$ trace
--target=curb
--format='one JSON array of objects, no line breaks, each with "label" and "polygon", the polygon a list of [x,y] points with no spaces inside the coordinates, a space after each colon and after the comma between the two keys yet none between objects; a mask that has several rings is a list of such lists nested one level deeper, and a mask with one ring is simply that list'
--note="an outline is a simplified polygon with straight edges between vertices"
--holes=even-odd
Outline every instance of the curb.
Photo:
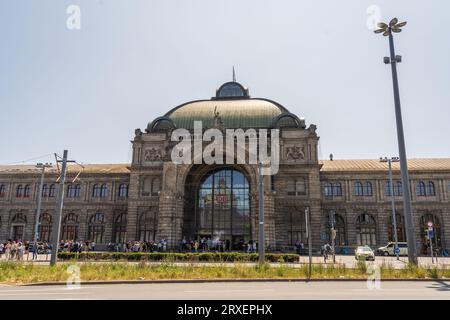
[{"label": "curb", "polygon": [[[120,284],[163,284],[186,283],[212,283],[235,282],[363,282],[369,279],[348,279],[338,278],[310,279],[288,278],[282,279],[272,278],[268,279],[260,278],[254,278],[252,279],[178,279],[148,280],[129,280],[93,281],[81,281],[79,285],[97,285]],[[422,278],[418,279],[408,278],[390,278],[386,279],[379,279],[383,282],[441,282],[450,281],[450,278],[438,278],[434,279],[430,278]],[[20,284],[16,286],[50,286],[54,285],[56,286],[67,285],[67,282],[40,282],[36,283]]]}]

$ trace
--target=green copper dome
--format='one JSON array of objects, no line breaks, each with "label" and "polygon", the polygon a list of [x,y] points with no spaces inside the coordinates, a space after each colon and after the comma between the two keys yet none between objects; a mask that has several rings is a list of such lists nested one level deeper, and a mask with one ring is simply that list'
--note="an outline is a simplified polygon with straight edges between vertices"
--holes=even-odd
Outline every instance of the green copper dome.
[{"label": "green copper dome", "polygon": [[302,121],[292,114],[285,108],[279,104],[268,99],[258,98],[251,98],[247,89],[236,82],[227,82],[216,90],[216,96],[208,100],[198,100],[185,103],[174,108],[168,112],[162,117],[156,119],[148,126],[147,131],[162,130],[173,128],[182,128],[190,130],[194,129],[194,121],[201,121],[203,129],[214,127],[215,119],[219,118],[223,128],[228,128],[235,129],[240,128],[244,129],[253,128],[272,128],[278,123],[292,123],[292,126],[299,127],[303,125]]}]

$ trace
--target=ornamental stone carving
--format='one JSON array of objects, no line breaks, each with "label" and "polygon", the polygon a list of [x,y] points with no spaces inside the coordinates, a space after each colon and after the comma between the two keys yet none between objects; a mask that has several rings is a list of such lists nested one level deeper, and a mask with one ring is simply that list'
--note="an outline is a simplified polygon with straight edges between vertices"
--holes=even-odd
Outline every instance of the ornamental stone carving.
[{"label": "ornamental stone carving", "polygon": [[147,162],[162,161],[161,149],[152,148],[144,151],[144,161]]},{"label": "ornamental stone carving", "polygon": [[305,159],[304,146],[289,146],[291,147],[286,147],[286,159],[300,160],[304,160]]}]

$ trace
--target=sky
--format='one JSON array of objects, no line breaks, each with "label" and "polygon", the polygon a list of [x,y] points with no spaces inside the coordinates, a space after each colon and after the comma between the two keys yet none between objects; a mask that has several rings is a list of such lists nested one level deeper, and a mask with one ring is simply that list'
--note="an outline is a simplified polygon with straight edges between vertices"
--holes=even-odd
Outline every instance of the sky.
[{"label": "sky", "polygon": [[[305,118],[307,124],[316,124],[319,137],[319,157],[326,160],[331,152],[335,159],[376,159],[382,156],[398,156],[391,72],[390,66],[383,64],[383,57],[389,55],[388,39],[374,33],[370,27],[378,20],[387,22],[394,17],[408,22],[402,33],[395,35],[396,52],[404,58],[398,69],[407,154],[409,158],[427,158],[450,157],[450,1],[398,0],[394,1],[336,0],[303,1],[293,0],[139,0],[0,0],[0,165],[54,161],[51,155],[69,149],[69,157],[82,163],[125,163],[131,161],[131,143],[136,127],[144,130],[148,123],[177,105],[196,99],[209,99],[221,84],[232,79],[232,66],[236,69],[237,81],[248,87],[252,97],[267,98],[277,101],[293,113]],[[73,14],[72,7],[79,8],[79,16]]]}]

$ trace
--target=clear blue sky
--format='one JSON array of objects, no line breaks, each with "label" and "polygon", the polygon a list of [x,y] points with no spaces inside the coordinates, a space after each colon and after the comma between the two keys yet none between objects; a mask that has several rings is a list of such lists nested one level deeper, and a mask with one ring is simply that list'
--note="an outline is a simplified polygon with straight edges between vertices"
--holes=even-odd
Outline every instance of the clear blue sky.
[{"label": "clear blue sky", "polygon": [[[378,5],[381,10],[381,20],[386,21],[395,16],[409,23],[396,38],[396,52],[404,57],[398,68],[408,157],[450,157],[450,2],[445,0],[416,1],[412,0],[382,1],[346,0],[311,1],[223,0],[69,0],[0,0],[0,164],[11,164],[68,148],[70,157],[85,163],[109,163],[130,162],[131,144],[135,128],[145,129],[147,123],[171,108],[186,101],[211,97],[220,84],[231,79],[233,64],[237,72],[237,80],[249,88],[252,97],[266,97],[277,101],[293,112],[318,126],[321,159],[333,153],[336,159],[355,158],[377,158],[382,155],[397,155],[397,148],[390,67],[381,61],[388,53],[388,40],[374,33],[367,28],[368,6]],[[81,30],[68,30],[66,9],[70,4],[79,5],[81,12]],[[51,156],[39,160],[52,161]]]}]

